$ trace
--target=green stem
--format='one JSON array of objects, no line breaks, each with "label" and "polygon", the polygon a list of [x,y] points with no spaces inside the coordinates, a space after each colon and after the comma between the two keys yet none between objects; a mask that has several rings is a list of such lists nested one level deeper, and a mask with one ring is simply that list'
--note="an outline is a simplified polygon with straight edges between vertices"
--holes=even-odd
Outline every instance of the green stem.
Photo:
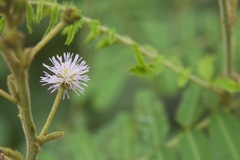
[{"label": "green stem", "polygon": [[25,134],[27,147],[26,160],[35,160],[39,151],[39,146],[37,146],[36,141],[37,138],[36,133],[36,127],[34,123],[32,115],[30,99],[30,95],[28,77],[28,73],[26,70],[22,71],[23,70],[19,69],[15,77],[19,95],[19,100],[18,107],[20,112],[19,116],[23,127],[24,133]]},{"label": "green stem", "polygon": [[36,45],[35,46],[32,50],[31,53],[31,59],[30,57],[31,61],[41,49],[54,37],[64,28],[65,24],[63,21],[60,21],[45,37]]},{"label": "green stem", "polygon": [[23,67],[22,61],[17,60],[19,59],[14,58],[15,54],[11,48],[9,48],[5,47],[3,41],[0,41],[1,53],[9,68],[15,80],[16,84],[17,91],[18,97],[18,107],[20,114],[19,113],[20,120],[22,125],[26,140],[26,144],[27,148],[26,153],[26,160],[35,160],[39,151],[39,146],[36,145],[36,129],[35,124],[33,120],[31,108],[30,98],[30,94],[28,77],[28,70],[25,70]]},{"label": "green stem", "polygon": [[53,105],[48,117],[42,130],[39,135],[39,139],[42,139],[45,135],[46,134],[49,127],[56,112],[60,102],[61,101],[64,89],[64,88],[61,87],[58,92]]},{"label": "green stem", "polygon": [[224,56],[224,72],[225,72],[227,77],[231,77],[233,75],[234,71],[234,38],[233,34],[234,22],[232,19],[233,7],[229,4],[231,3],[230,0],[219,0],[219,5],[222,28],[223,36],[224,49],[225,47]]},{"label": "green stem", "polygon": [[10,95],[6,92],[1,89],[0,90],[0,95],[5,98],[11,102],[15,104],[17,103],[17,99]]}]

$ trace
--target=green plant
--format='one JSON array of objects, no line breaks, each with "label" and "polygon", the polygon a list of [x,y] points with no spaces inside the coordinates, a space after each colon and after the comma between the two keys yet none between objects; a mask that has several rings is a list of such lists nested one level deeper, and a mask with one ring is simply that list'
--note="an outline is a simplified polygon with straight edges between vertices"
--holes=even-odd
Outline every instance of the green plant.
[{"label": "green plant", "polygon": [[[83,25],[89,26],[90,30],[86,38],[86,42],[97,41],[96,48],[102,48],[119,44],[132,48],[138,63],[130,69],[130,72],[141,77],[151,77],[158,76],[171,70],[176,73],[178,86],[184,89],[179,106],[175,118],[181,128],[177,131],[172,131],[162,103],[154,92],[148,89],[140,90],[136,93],[134,103],[134,111],[129,113],[120,114],[114,122],[109,126],[118,126],[112,140],[114,148],[113,155],[103,155],[94,149],[93,140],[101,143],[105,136],[103,132],[99,139],[91,137],[86,129],[78,131],[76,135],[69,138],[69,141],[75,142],[80,141],[75,148],[80,148],[83,159],[166,159],[176,159],[177,156],[184,160],[191,159],[201,160],[222,159],[236,160],[240,159],[239,149],[240,145],[238,138],[240,131],[239,122],[236,112],[239,103],[237,95],[240,89],[240,85],[238,81],[239,77],[234,64],[234,27],[236,22],[237,12],[237,0],[219,0],[220,11],[223,31],[223,37],[225,50],[222,71],[223,76],[215,72],[216,56],[206,55],[199,60],[195,69],[193,66],[185,67],[180,59],[160,54],[157,50],[150,46],[140,44],[128,36],[123,36],[114,29],[101,25],[100,21],[84,16],[76,6],[68,5],[63,5],[54,1],[1,0],[0,3],[1,19],[0,28],[1,33],[0,46],[1,54],[11,72],[7,79],[8,83],[9,93],[0,89],[0,95],[18,106],[19,112],[19,116],[24,131],[26,142],[26,160],[32,160],[37,159],[38,154],[43,144],[47,142],[55,140],[63,136],[63,132],[46,133],[53,117],[48,120],[42,132],[38,135],[36,128],[31,109],[29,85],[29,69],[36,56],[42,48],[48,44],[48,42],[60,32],[68,36],[64,45],[70,45],[73,41],[76,34]],[[26,48],[24,46],[24,33],[19,29],[19,25],[26,19],[27,28],[29,33],[33,32],[32,27],[32,23],[40,23],[42,18],[47,16],[50,17],[50,23],[42,38],[35,46]],[[0,156],[10,159],[24,159],[21,153],[4,147],[0,147],[1,152]],[[63,88],[59,90],[53,106],[54,111],[58,105],[63,93]],[[80,139],[75,139],[78,135]],[[84,151],[85,146],[88,150]]]}]

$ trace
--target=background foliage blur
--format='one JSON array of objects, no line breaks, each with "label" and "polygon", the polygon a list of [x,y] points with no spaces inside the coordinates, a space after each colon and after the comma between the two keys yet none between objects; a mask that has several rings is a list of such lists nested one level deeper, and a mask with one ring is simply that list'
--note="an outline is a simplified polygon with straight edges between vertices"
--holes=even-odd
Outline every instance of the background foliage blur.
[{"label": "background foliage blur", "polygon": [[[138,77],[128,72],[136,63],[132,49],[118,44],[99,50],[95,49],[95,42],[85,45],[84,40],[89,29],[85,26],[79,32],[70,46],[63,45],[66,37],[60,35],[54,38],[37,56],[30,70],[31,91],[33,107],[33,113],[37,128],[41,128],[44,123],[54,99],[55,95],[48,92],[46,87],[42,87],[39,81],[44,69],[42,63],[50,64],[48,58],[54,55],[69,52],[79,53],[86,60],[90,67],[90,81],[84,95],[77,96],[75,93],[71,94],[71,99],[62,101],[50,130],[63,130],[66,136],[55,142],[45,145],[39,159],[69,159],[94,160],[98,159],[121,160],[134,159],[133,157],[152,159],[158,159],[158,155],[151,156],[151,152],[154,152],[151,146],[150,134],[151,128],[146,127],[151,119],[142,113],[148,112],[149,104],[163,106],[163,111],[156,111],[156,118],[159,129],[163,135],[167,133],[166,141],[179,131],[181,127],[175,117],[179,105],[185,91],[177,86],[177,75],[168,69],[164,69],[160,75],[148,77]],[[130,36],[141,44],[148,44],[157,49],[160,53],[177,60],[181,59],[183,65],[192,67],[194,73],[198,74],[197,69],[200,59],[206,56],[212,56],[215,62],[214,74],[220,76],[222,56],[222,41],[218,7],[217,1],[198,0],[194,1],[190,0],[152,0],[148,1],[140,0],[123,0],[119,1],[107,0],[102,1],[96,0],[80,0],[78,1],[67,1],[81,9],[84,15],[101,20],[102,24],[115,28],[118,33]],[[0,98],[1,109],[0,114],[0,145],[23,151],[24,137],[16,108],[4,99]],[[33,34],[27,34],[25,46],[31,46],[37,43],[44,33],[50,20],[46,17],[40,24],[33,26]],[[2,58],[0,58],[0,82],[1,88],[6,89],[6,78],[9,72]],[[210,99],[204,99],[194,102],[201,106],[200,110],[206,109],[204,102]],[[239,30],[236,30],[236,52],[239,52]],[[136,138],[134,128],[140,128],[138,132],[140,136]],[[192,84],[195,93],[200,89]],[[141,146],[139,150],[133,150],[134,146]],[[240,72],[240,64],[236,63],[237,68]],[[27,33],[25,25],[21,27]]]}]

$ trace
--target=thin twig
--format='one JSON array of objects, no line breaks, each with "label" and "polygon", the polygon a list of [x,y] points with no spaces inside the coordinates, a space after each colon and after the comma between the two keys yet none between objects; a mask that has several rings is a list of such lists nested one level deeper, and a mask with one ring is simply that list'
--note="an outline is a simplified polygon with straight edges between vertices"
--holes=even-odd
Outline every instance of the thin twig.
[{"label": "thin twig", "polygon": [[[207,89],[211,90],[219,95],[222,95],[224,92],[218,88],[212,85],[211,83],[204,80],[192,74],[190,74],[188,78],[195,83]],[[118,40],[124,44],[130,46],[131,46],[137,43],[132,39],[128,37],[120,35],[121,34],[116,34],[115,36],[117,40]],[[165,59],[164,61],[164,65],[173,71],[177,73],[180,73],[182,70],[183,69],[179,67],[174,64],[168,60]],[[146,56],[153,59],[158,57],[159,55],[156,53],[152,51],[148,50],[143,47],[140,46],[140,51]],[[100,26],[100,31],[106,33],[111,29],[105,26]],[[83,17],[83,20],[87,23],[89,23],[93,20],[87,17]]]},{"label": "thin twig", "polygon": [[0,90],[0,95],[11,102],[15,104],[17,103],[17,99],[12,96],[6,92],[1,89]]},{"label": "thin twig", "polygon": [[40,50],[54,37],[64,28],[65,24],[63,21],[60,21],[45,37],[36,45],[35,46],[32,50],[31,53],[31,59],[33,59]]}]

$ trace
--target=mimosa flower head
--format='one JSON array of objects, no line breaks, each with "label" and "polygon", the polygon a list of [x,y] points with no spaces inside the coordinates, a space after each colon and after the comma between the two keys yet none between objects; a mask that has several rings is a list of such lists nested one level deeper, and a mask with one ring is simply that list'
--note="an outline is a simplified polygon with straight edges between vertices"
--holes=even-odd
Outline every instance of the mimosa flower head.
[{"label": "mimosa flower head", "polygon": [[81,93],[84,94],[84,89],[83,87],[88,85],[86,83],[89,79],[88,75],[86,75],[90,68],[82,58],[77,54],[69,53],[63,53],[63,56],[58,56],[50,58],[48,59],[52,62],[53,66],[50,66],[43,63],[43,66],[53,73],[51,74],[50,74],[45,71],[44,72],[44,76],[39,77],[41,78],[40,82],[44,83],[41,85],[50,85],[48,89],[49,90],[51,90],[51,93],[57,90],[61,87],[65,88],[64,89],[63,98],[64,99],[66,95],[69,99],[69,95],[68,90],[72,90],[76,92],[78,96],[80,92]]}]

